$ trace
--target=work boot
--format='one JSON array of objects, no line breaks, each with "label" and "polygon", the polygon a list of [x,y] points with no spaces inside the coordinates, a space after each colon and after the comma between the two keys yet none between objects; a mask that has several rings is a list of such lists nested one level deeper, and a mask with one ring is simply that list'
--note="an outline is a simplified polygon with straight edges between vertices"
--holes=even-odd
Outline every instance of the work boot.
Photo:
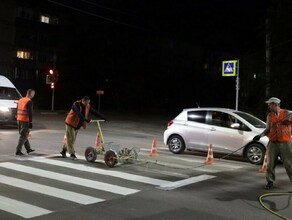
[{"label": "work boot", "polygon": [[28,154],[35,151],[36,150],[30,149],[27,150],[27,154]]},{"label": "work boot", "polygon": [[272,181],[268,181],[268,182],[265,187],[265,189],[267,189],[268,190],[273,188],[273,182]]},{"label": "work boot", "polygon": [[66,158],[66,150],[63,149],[60,153],[62,156],[62,158]]},{"label": "work boot", "polygon": [[70,157],[72,160],[77,160],[77,158],[75,154],[71,154]]},{"label": "work boot", "polygon": [[21,156],[24,155],[21,151],[17,151],[16,154],[17,155]]}]

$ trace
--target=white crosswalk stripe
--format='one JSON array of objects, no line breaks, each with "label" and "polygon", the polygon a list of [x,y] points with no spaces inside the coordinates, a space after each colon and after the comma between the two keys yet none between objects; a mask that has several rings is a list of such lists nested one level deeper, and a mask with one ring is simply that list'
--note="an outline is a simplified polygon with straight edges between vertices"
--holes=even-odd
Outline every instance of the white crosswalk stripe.
[{"label": "white crosswalk stripe", "polygon": [[13,213],[24,218],[31,218],[52,213],[52,211],[48,210],[32,205],[22,202],[12,199],[2,196],[0,196],[0,209],[5,211],[8,212]]},{"label": "white crosswalk stripe", "polygon": [[170,183],[169,181],[162,180],[143,176],[125,173],[119,172],[112,170],[106,170],[98,168],[86,166],[82,164],[74,164],[61,161],[54,160],[43,157],[30,157],[29,160],[48,164],[58,166],[64,167],[77,170],[82,171],[99,174],[100,175],[104,175],[116,177],[130,181],[145,183],[153,185],[164,185]]},{"label": "white crosswalk stripe", "polygon": [[[191,178],[174,182],[160,179],[113,170],[102,169],[78,163],[67,162],[45,157],[29,157],[25,160],[19,160],[16,162],[0,162],[0,184],[6,186],[10,189],[16,188],[18,192],[29,193],[35,193],[34,195],[37,199],[44,195],[53,200],[57,200],[66,204],[74,203],[84,205],[99,203],[107,200],[107,195],[111,198],[130,195],[140,191],[140,189],[129,188],[131,182],[145,184],[149,186],[154,186],[159,189],[170,190],[210,178],[214,176]],[[12,189],[12,198],[8,198],[10,194],[10,190],[6,190],[4,195],[0,195],[0,210],[5,212],[14,214],[27,219],[52,213],[58,211],[51,207],[47,210],[45,206],[49,204],[45,202],[38,204],[40,207],[36,206],[35,203],[31,204],[29,198],[25,197],[25,202],[22,197],[21,201],[16,200],[17,196]],[[102,175],[121,179],[120,185],[127,184],[126,187],[107,183],[85,178],[77,177],[78,171],[82,172],[82,176],[87,173],[92,174]],[[61,168],[66,168],[59,172],[54,172],[50,170],[58,170]],[[90,189],[96,190],[89,194]],[[67,168],[69,174],[64,174]],[[10,175],[4,175],[8,171]],[[81,191],[77,188],[83,187]],[[100,198],[95,196],[101,194]],[[63,188],[69,186],[66,190]],[[77,171],[72,173],[72,171]]]},{"label": "white crosswalk stripe", "polygon": [[22,165],[20,165],[8,162],[3,162],[5,163],[0,163],[0,167],[1,167],[29,174],[47,178],[56,180],[68,183],[77,185],[105,191],[115,193],[115,194],[126,195],[132,194],[137,192],[140,190],[132,189],[115,185],[97,181],[90,180],[82,178],[72,176],[58,173],[41,169],[31,167]]},{"label": "white crosswalk stripe", "polygon": [[105,200],[101,199],[100,199],[89,196],[83,195],[79,193],[72,192],[65,190],[60,189],[53,187],[47,186],[40,184],[35,183],[28,181],[23,180],[16,178],[5,176],[0,174],[0,183],[20,188],[35,192],[41,193],[47,195],[62,199],[67,200],[81,204],[90,204],[100,202]]}]

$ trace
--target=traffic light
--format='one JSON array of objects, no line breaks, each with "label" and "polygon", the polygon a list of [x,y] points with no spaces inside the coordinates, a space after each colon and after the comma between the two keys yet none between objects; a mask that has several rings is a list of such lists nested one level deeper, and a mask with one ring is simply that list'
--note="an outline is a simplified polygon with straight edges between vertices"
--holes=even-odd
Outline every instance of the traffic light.
[{"label": "traffic light", "polygon": [[50,74],[46,75],[46,84],[50,84],[50,83],[54,82],[54,76],[52,75],[48,75]]},{"label": "traffic light", "polygon": [[54,89],[54,82],[52,82],[51,85],[51,89]]},{"label": "traffic light", "polygon": [[54,69],[49,69],[49,74],[46,75],[46,84],[49,84],[54,83],[58,81],[58,75],[59,77],[58,71],[57,71]]}]

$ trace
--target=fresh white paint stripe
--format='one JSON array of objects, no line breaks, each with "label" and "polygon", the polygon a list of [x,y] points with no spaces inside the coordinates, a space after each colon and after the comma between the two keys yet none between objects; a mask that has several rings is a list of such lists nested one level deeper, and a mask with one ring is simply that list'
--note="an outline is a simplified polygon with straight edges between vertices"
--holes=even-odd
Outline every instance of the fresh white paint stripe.
[{"label": "fresh white paint stripe", "polygon": [[198,167],[200,168],[197,167],[192,169],[193,170],[194,170],[202,172],[209,173],[213,174],[222,172],[222,170],[217,170],[213,168],[209,169],[207,169],[203,167]]},{"label": "fresh white paint stripe", "polygon": [[161,189],[166,190],[171,190],[184,186],[195,183],[207,180],[215,177],[216,176],[206,175],[199,175],[201,176],[193,177],[186,179],[178,181],[163,185],[157,188]]},{"label": "fresh white paint stripe", "polygon": [[20,216],[24,218],[31,218],[35,217],[52,213],[52,211],[48,210],[32,205],[19,201],[11,199],[6,197],[0,196],[0,209],[7,212],[12,213],[16,215]]},{"label": "fresh white paint stripe", "polygon": [[[204,163],[205,159],[192,157],[193,158],[185,158],[176,156],[175,159],[176,160],[180,160],[182,161],[196,163],[194,162],[200,163]],[[220,160],[222,159],[219,158],[217,161],[217,157],[216,159],[215,157],[216,161],[215,165],[221,167],[231,167],[235,169],[239,169],[243,168],[242,166],[234,164],[223,164],[219,162],[221,161],[225,159]],[[149,153],[139,152],[139,154],[145,155],[149,155]],[[143,151],[143,148],[140,148],[140,150],[142,149]],[[145,148],[144,150],[146,150]],[[149,152],[149,149],[148,150]]]},{"label": "fresh white paint stripe", "polygon": [[77,164],[54,160],[43,157],[32,157],[28,159],[37,162],[39,162],[52,165],[64,167],[77,170],[82,171],[99,174],[100,175],[106,175],[115,177],[127,180],[132,181],[150,184],[153,185],[157,185],[157,186],[170,183],[171,182],[163,180],[132,174],[130,174],[122,172],[110,170],[106,170],[80,164]]},{"label": "fresh white paint stripe", "polygon": [[2,167],[20,172],[28,173],[29,174],[38,176],[51,179],[60,181],[68,183],[82,186],[95,189],[109,192],[122,195],[126,195],[135,193],[139,191],[140,190],[132,189],[102,182],[81,178],[49,171],[44,170],[22,165],[20,165],[8,162],[3,162],[5,163],[0,163],[0,167]]},{"label": "fresh white paint stripe", "polygon": [[15,178],[2,175],[0,175],[0,183],[20,188],[39,193],[66,200],[81,204],[90,204],[100,202],[105,200],[97,198],[96,198],[78,193],[73,192],[52,187],[23,180]]}]

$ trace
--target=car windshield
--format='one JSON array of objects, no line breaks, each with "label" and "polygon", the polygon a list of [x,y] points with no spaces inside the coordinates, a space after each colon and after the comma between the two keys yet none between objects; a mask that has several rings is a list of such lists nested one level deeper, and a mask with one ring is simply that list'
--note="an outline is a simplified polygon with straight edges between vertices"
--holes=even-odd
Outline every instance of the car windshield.
[{"label": "car windshield", "polygon": [[20,94],[16,91],[17,90],[13,88],[1,87],[0,88],[0,99],[2,99],[17,100],[21,98]]},{"label": "car windshield", "polygon": [[261,120],[249,114],[242,112],[233,112],[238,115],[254,126],[254,127],[259,128],[266,128],[266,123],[265,123]]}]

